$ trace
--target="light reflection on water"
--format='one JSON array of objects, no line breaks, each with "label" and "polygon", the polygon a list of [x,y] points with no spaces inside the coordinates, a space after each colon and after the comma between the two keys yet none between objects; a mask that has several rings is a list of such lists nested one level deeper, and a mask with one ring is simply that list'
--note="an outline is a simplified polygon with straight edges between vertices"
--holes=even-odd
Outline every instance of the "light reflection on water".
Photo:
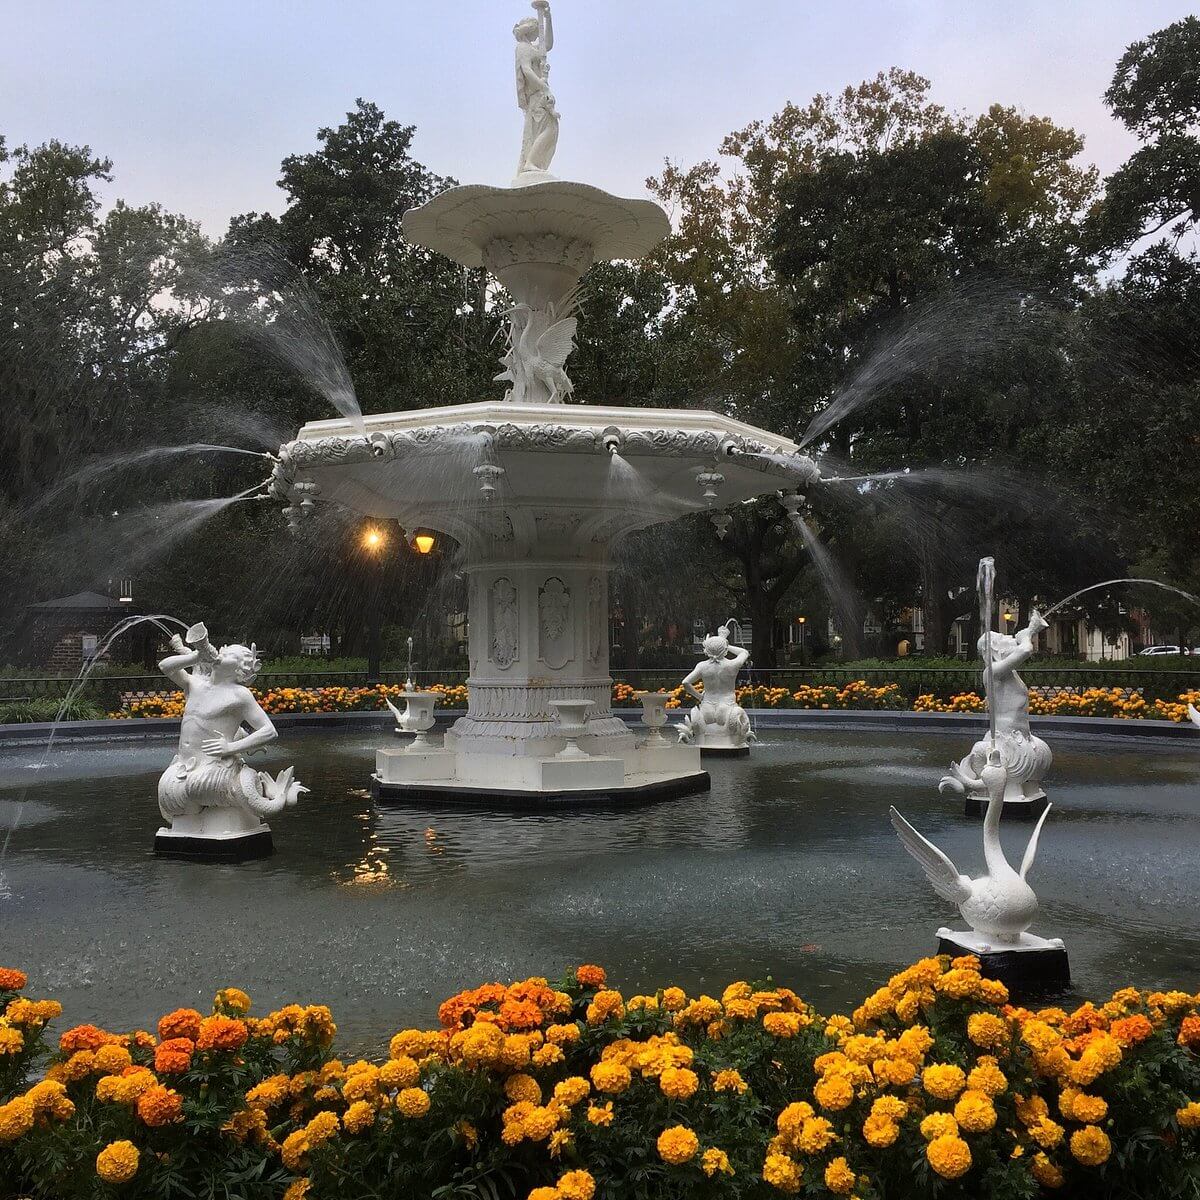
[{"label": "light reflection on water", "polygon": [[[900,965],[931,950],[935,928],[954,918],[895,840],[885,812],[893,802],[968,873],[981,868],[980,827],[935,792],[944,764],[966,748],[951,736],[843,731],[773,732],[749,761],[715,761],[712,792],[648,807],[534,814],[419,806],[375,808],[364,789],[381,731],[293,733],[254,764],[275,771],[291,759],[312,793],[275,823],[276,856],[260,863],[208,866],[154,859],[155,783],[171,752],[166,741],[107,747],[61,746],[35,776],[28,748],[0,752],[0,823],[11,825],[21,788],[29,795],[4,868],[8,895],[0,900],[1,961],[30,970],[32,989],[64,1000],[68,1018],[128,1026],[185,1002],[207,1007],[216,986],[232,982],[252,992],[259,1010],[294,998],[331,1003],[352,1049],[378,1047],[397,1026],[432,1021],[438,1000],[465,985],[557,971],[579,961],[602,961],[619,987],[652,989],[668,982],[710,991],[735,978],[775,978],[829,1010],[852,1004]],[[1058,745],[1049,789],[1054,803],[1032,880],[1044,904],[1040,932],[1066,938],[1078,992],[1097,995],[1124,983],[1197,988],[1200,938],[1192,916],[1200,902],[1200,743],[1116,749],[1075,742]],[[1016,821],[1003,827],[1010,858],[1018,862],[1031,826]]]}]

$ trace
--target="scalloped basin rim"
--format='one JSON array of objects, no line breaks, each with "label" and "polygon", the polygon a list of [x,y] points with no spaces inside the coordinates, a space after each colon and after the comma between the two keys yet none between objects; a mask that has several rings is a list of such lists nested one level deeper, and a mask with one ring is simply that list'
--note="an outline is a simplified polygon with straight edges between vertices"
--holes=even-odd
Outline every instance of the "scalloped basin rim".
[{"label": "scalloped basin rim", "polygon": [[671,233],[669,218],[659,205],[650,200],[618,197],[592,185],[571,180],[553,180],[512,187],[476,184],[453,187],[418,207],[407,210],[402,217],[403,234],[410,242],[439,252],[470,269],[484,266],[483,248],[495,238],[552,233],[590,243],[596,260],[636,259],[644,256]]},{"label": "scalloped basin rim", "polygon": [[[791,440],[734,418],[703,409],[666,409],[576,404],[519,405],[498,400],[363,416],[365,434],[402,432],[467,423],[486,426],[514,425],[519,427],[551,424],[573,429],[604,429],[611,426],[622,432],[655,430],[667,428],[691,432],[707,432],[763,442],[780,454],[800,454],[800,447]],[[338,418],[306,423],[298,432],[295,442],[312,442],[334,437],[361,437],[363,430],[355,421]]]}]

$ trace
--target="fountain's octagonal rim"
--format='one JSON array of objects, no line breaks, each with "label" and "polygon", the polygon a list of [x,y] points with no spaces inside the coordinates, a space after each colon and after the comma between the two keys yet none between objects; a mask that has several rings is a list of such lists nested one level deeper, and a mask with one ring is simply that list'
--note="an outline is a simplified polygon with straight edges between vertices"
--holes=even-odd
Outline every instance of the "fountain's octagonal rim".
[{"label": "fountain's octagonal rim", "polygon": [[588,404],[517,404],[496,400],[363,416],[362,426],[353,420],[338,418],[306,422],[290,445],[333,438],[346,438],[447,428],[467,423],[474,426],[530,428],[551,426],[580,431],[614,428],[618,431],[644,433],[665,430],[688,434],[707,434],[760,444],[775,453],[800,456],[800,448],[793,440],[709,409],[667,409]]}]

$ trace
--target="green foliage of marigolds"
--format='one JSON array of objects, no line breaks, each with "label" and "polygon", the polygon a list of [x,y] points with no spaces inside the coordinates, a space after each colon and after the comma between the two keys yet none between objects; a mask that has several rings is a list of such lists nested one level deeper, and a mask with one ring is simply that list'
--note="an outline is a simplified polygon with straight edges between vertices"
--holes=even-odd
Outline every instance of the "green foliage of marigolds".
[{"label": "green foliage of marigolds", "polygon": [[102,719],[108,715],[104,707],[92,701],[77,698],[67,702],[51,698],[41,698],[0,703],[0,725],[20,723],[43,723],[58,720],[91,720]]}]

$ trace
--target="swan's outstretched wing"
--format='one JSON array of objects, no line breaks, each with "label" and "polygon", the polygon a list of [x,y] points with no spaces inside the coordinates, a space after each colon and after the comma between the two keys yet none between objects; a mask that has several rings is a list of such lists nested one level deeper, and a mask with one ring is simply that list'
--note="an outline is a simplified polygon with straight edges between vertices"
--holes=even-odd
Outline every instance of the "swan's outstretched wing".
[{"label": "swan's outstretched wing", "polygon": [[385,695],[384,698],[387,706],[391,711],[395,717],[398,725],[401,723],[404,715]]},{"label": "swan's outstretched wing", "polygon": [[577,318],[568,318],[552,324],[539,338],[537,344],[537,352],[539,356],[554,366],[561,368],[575,347],[574,338],[578,323]]},{"label": "swan's outstretched wing", "polygon": [[1189,703],[1188,708],[1188,715],[1190,720],[1200,729],[1200,713],[1194,705]]},{"label": "swan's outstretched wing", "polygon": [[893,806],[889,811],[892,823],[903,845],[922,868],[937,894],[947,901],[959,905],[969,897],[971,881],[968,877],[960,874],[950,859],[912,826]]},{"label": "swan's outstretched wing", "polygon": [[1019,873],[1022,880],[1026,878],[1027,873],[1032,866],[1036,855],[1040,833],[1052,805],[1048,802],[1035,827],[1025,851]]}]

